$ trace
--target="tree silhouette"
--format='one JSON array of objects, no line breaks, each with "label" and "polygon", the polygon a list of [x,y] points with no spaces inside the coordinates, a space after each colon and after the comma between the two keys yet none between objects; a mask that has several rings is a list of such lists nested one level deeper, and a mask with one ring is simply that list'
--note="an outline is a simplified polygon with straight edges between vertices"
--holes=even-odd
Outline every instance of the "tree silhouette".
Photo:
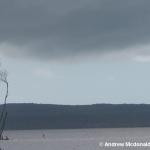
[{"label": "tree silhouette", "polygon": [[8,95],[9,85],[7,78],[8,74],[7,71],[2,71],[1,69],[0,74],[0,82],[4,84],[6,87],[6,91],[3,104],[1,108],[0,117],[0,140],[4,139],[3,138],[3,132],[5,127],[7,116],[7,112],[6,107]]}]

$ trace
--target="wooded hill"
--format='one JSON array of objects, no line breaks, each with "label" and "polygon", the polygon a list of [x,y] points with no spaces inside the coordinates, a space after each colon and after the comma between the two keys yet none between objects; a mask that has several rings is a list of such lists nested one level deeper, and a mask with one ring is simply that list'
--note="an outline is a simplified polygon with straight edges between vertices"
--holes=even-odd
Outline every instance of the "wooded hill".
[{"label": "wooded hill", "polygon": [[150,105],[142,104],[137,105],[135,104],[105,104],[83,105],[61,105],[41,104],[8,104],[7,106],[8,116],[6,125],[6,129],[15,129],[19,130],[36,129],[62,129],[85,128],[104,128],[111,127],[109,128],[118,127],[150,127]]}]

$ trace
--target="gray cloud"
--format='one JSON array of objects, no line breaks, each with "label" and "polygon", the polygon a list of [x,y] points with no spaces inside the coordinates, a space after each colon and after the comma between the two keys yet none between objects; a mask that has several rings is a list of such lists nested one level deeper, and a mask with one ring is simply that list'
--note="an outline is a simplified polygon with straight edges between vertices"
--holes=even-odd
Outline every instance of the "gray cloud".
[{"label": "gray cloud", "polygon": [[36,58],[51,59],[64,58],[93,53],[99,53],[110,52],[129,48],[136,45],[141,45],[150,44],[150,1],[148,0],[78,0],[12,0],[0,0],[0,44],[4,43],[7,45],[17,47],[15,50],[10,48],[11,49],[0,50],[4,54],[16,56],[32,56]]}]

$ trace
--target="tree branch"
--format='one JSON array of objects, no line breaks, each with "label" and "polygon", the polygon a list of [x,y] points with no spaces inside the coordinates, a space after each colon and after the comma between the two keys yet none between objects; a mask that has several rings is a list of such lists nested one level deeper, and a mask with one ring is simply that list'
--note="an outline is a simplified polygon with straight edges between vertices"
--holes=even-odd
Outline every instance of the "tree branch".
[{"label": "tree branch", "polygon": [[3,132],[5,127],[7,115],[6,106],[8,96],[9,90],[9,85],[7,79],[7,72],[5,71],[0,71],[0,81],[3,82],[6,86],[6,92],[3,105],[2,108],[1,114],[0,117],[0,141],[2,138]]}]

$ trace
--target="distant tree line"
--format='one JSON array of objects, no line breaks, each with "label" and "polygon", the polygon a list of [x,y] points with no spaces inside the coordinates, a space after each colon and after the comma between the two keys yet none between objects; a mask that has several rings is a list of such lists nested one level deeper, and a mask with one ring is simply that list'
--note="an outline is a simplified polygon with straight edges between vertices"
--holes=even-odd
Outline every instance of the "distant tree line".
[{"label": "distant tree line", "polygon": [[7,129],[60,129],[87,128],[102,128],[123,127],[150,127],[150,105],[142,104],[113,104],[102,104],[74,106],[67,105],[35,104],[8,104],[7,106],[7,110],[9,114],[7,121],[6,128]]}]

